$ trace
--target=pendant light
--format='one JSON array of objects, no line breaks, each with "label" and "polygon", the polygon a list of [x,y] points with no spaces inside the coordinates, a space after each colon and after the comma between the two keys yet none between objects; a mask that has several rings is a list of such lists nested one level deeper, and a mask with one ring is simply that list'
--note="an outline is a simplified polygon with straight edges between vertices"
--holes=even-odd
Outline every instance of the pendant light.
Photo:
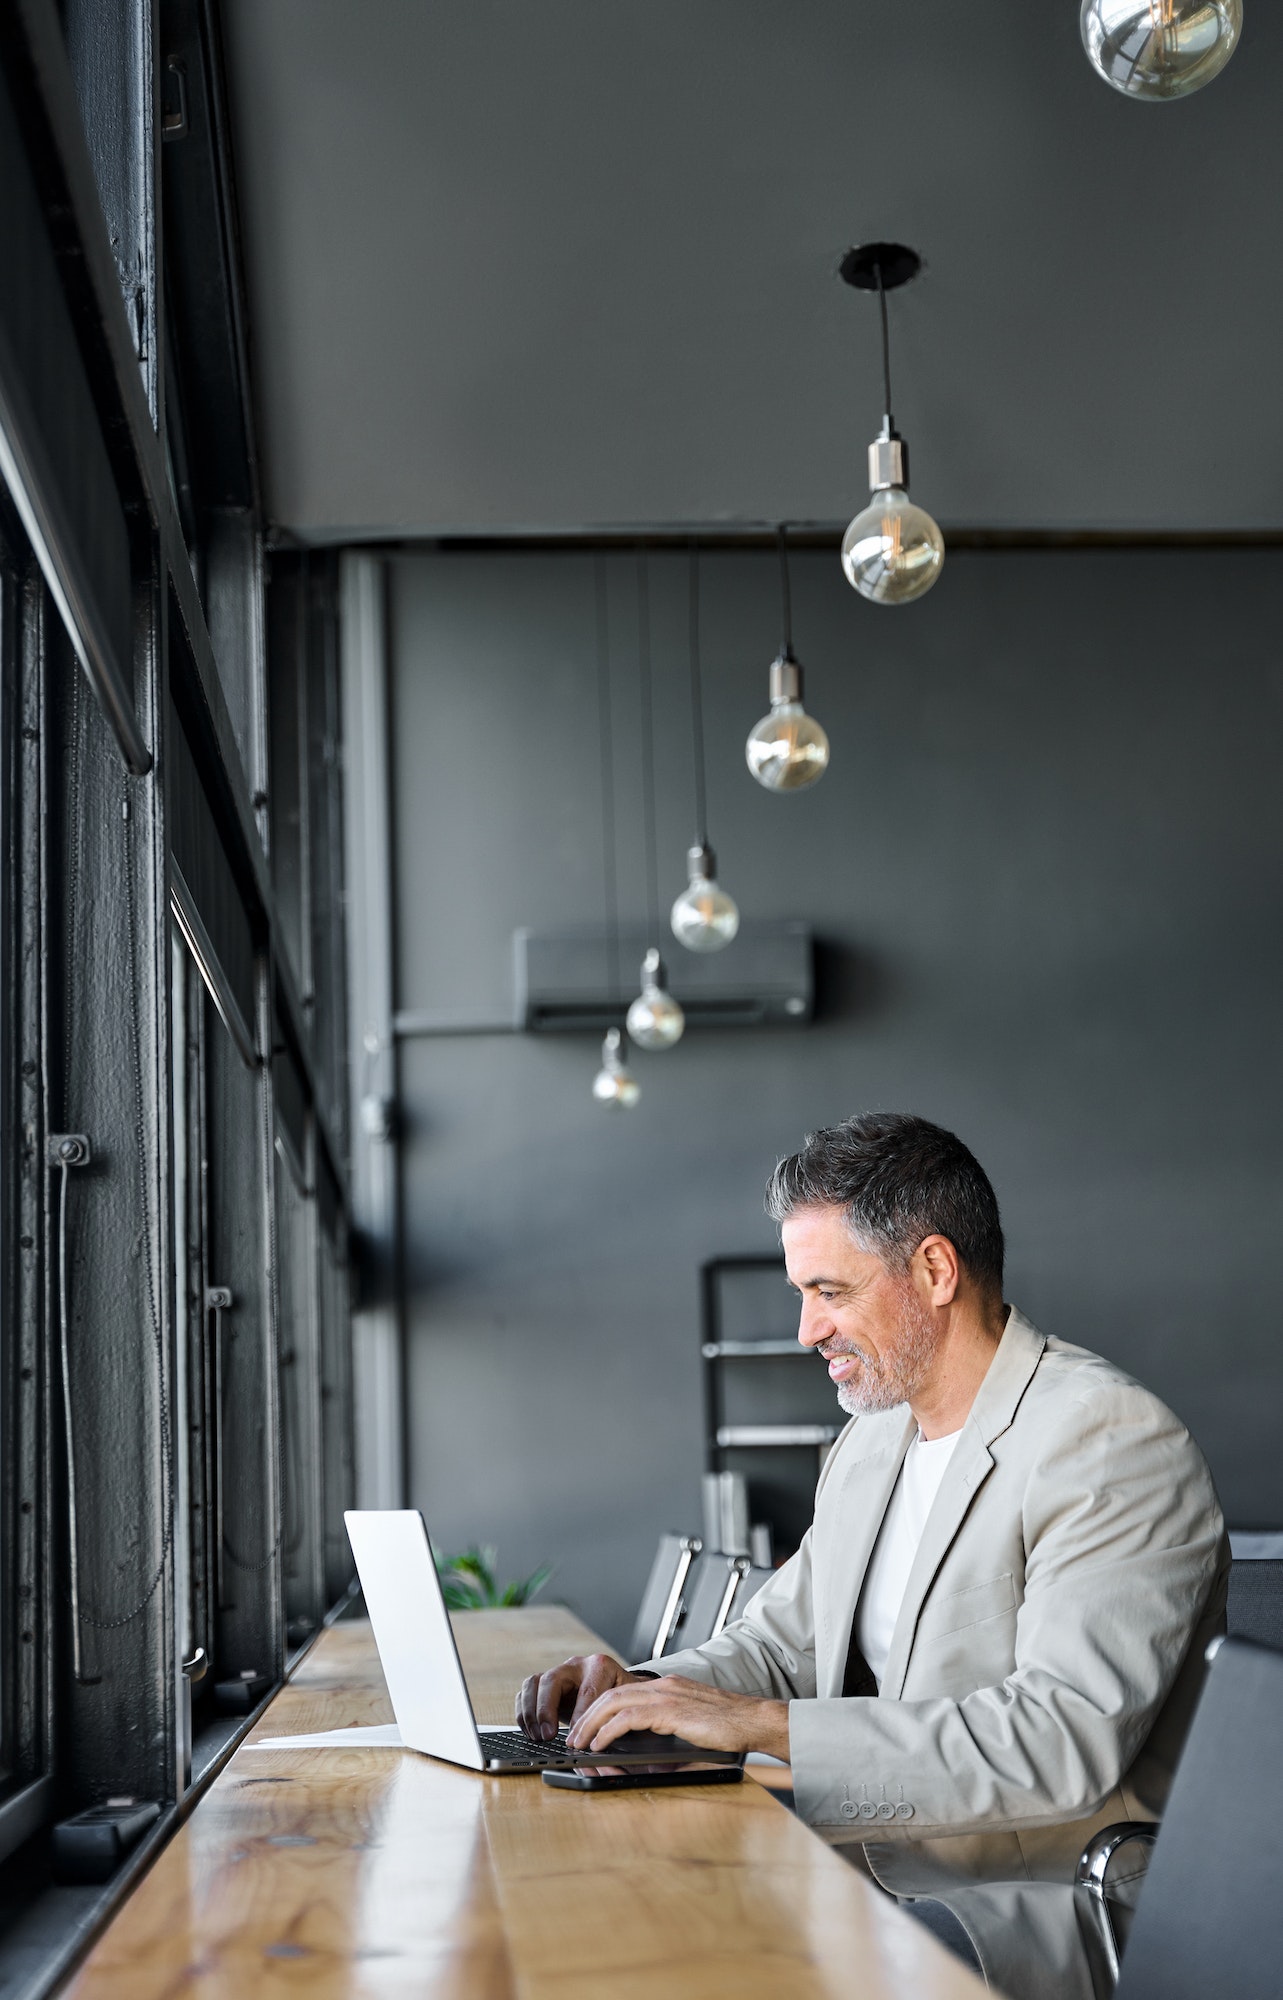
[{"label": "pendant light", "polygon": [[706,793],[699,636],[699,562],[697,546],[691,545],[689,579],[689,662],[697,834],[696,842],[688,851],[689,887],[672,904],[671,927],[678,941],[689,950],[705,953],[720,950],[734,939],[740,923],[738,908],[717,882],[715,857],[707,839]]},{"label": "pendant light", "polygon": [[1240,38],[1243,14],[1242,0],[1082,0],[1079,27],[1088,58],[1097,73],[1116,90],[1135,99],[1159,101],[1187,96],[1214,79],[1227,64]]},{"label": "pendant light", "polygon": [[867,450],[872,501],[849,525],[842,540],[841,559],[848,580],[861,595],[876,603],[903,604],[922,596],[937,581],[944,559],[944,540],[934,519],[908,499],[908,446],[895,428],[891,410],[891,387],[886,292],[910,281],[921,270],[921,260],[913,250],[901,244],[871,243],[847,251],[839,270],[845,283],[878,296],[881,321],[884,393],[883,429]]},{"label": "pendant light", "polygon": [[592,1090],[595,1101],[609,1109],[630,1109],[637,1103],[640,1095],[639,1085],[625,1066],[623,1054],[623,1036],[620,1028],[612,1027],[606,1032],[602,1047],[601,1066],[593,1081]]},{"label": "pendant light", "polygon": [[[639,551],[637,567],[639,692],[643,822],[646,876],[648,935],[657,939],[660,927],[655,805],[653,717],[648,562],[644,551]],[[680,1005],[667,990],[666,971],[657,945],[648,946],[641,968],[641,992],[628,1009],[627,1032],[638,1047],[652,1052],[673,1047],[685,1031],[685,1015]]]},{"label": "pendant light", "polygon": [[[603,879],[606,926],[607,968],[611,1000],[622,1007],[615,835],[615,820],[608,610],[605,558],[599,554],[595,563],[599,729],[601,780]],[[610,1026],[602,1043],[601,1065],[592,1083],[592,1097],[606,1108],[631,1109],[639,1099],[639,1086],[626,1068],[624,1037],[620,1027]]]},{"label": "pendant light", "polygon": [[768,791],[781,792],[801,790],[817,782],[828,766],[830,751],[827,736],[821,725],[806,713],[802,705],[802,667],[793,654],[791,626],[791,598],[785,525],[778,528],[782,614],[782,649],[770,668],[770,713],[757,723],[746,742],[746,760],[752,776]]}]

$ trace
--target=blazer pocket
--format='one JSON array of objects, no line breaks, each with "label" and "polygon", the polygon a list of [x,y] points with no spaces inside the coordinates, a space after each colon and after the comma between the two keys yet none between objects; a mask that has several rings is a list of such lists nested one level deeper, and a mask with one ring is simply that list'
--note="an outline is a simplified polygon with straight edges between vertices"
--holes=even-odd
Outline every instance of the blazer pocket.
[{"label": "blazer pocket", "polygon": [[940,1597],[930,1597],[923,1609],[918,1626],[918,1643],[929,1642],[1015,1610],[1017,1602],[1013,1575],[1008,1571],[995,1577]]}]

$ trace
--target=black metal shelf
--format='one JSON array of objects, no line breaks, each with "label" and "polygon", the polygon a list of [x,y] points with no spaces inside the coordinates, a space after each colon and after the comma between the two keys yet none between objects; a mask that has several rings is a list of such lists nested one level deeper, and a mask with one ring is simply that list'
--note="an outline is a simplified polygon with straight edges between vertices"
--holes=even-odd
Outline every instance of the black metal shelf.
[{"label": "black metal shelf", "polygon": [[703,1266],[701,1348],[705,1389],[706,1467],[709,1472],[740,1471],[748,1482],[750,1520],[770,1522],[778,1551],[786,1555],[796,1546],[810,1521],[815,1483],[825,1454],[841,1428],[840,1414],[833,1408],[827,1378],[780,1365],[786,1359],[810,1359],[813,1371],[821,1370],[814,1356],[781,1326],[778,1334],[757,1331],[785,1319],[788,1309],[783,1293],[784,1261],[779,1254],[713,1258]]}]

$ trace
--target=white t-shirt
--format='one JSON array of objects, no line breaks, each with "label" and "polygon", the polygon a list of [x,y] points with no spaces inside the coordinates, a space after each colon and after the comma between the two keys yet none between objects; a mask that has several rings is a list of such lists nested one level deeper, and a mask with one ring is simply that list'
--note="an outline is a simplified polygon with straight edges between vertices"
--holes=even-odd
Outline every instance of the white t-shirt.
[{"label": "white t-shirt", "polygon": [[857,1635],[861,1651],[880,1686],[910,1571],[932,1506],[961,1431],[928,1442],[919,1432],[908,1450],[888,1506],[867,1571],[857,1610]]}]

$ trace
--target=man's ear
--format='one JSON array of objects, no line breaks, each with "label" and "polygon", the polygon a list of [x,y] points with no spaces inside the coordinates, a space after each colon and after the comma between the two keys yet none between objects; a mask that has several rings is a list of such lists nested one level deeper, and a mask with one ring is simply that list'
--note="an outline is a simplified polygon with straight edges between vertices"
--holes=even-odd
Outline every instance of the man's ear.
[{"label": "man's ear", "polygon": [[920,1268],[922,1286],[932,1306],[944,1306],[950,1304],[956,1296],[961,1276],[961,1265],[956,1249],[948,1238],[938,1234],[926,1237],[914,1254],[914,1264]]}]

